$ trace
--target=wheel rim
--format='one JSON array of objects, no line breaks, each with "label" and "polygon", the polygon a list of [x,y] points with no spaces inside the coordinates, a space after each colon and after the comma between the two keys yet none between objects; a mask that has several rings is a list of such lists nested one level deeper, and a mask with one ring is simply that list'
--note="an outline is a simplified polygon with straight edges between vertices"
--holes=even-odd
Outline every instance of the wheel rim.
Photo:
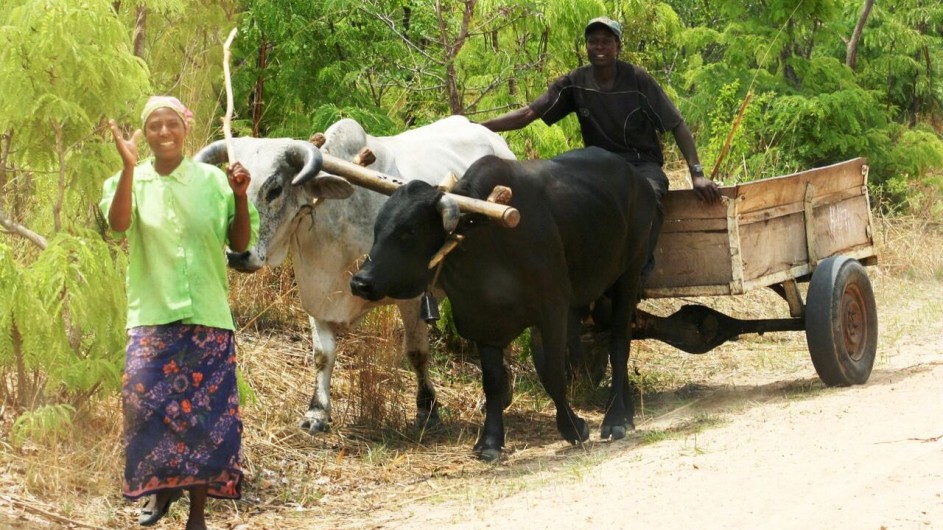
[{"label": "wheel rim", "polygon": [[865,309],[865,299],[861,289],[856,285],[852,284],[847,286],[842,296],[841,305],[841,327],[845,349],[848,356],[855,361],[861,360],[864,354],[868,331],[868,324]]}]

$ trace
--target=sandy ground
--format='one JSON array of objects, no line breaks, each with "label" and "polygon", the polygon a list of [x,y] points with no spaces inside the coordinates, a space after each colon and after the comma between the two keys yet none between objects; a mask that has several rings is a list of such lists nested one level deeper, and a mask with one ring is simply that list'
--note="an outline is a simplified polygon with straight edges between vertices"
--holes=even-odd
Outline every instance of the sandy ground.
[{"label": "sandy ground", "polygon": [[[462,529],[497,528],[531,529],[666,528],[908,529],[943,528],[943,322],[939,317],[940,284],[910,298],[909,306],[889,294],[890,311],[899,311],[921,321],[893,332],[884,327],[875,370],[866,385],[839,389],[820,389],[813,378],[787,379],[756,386],[732,386],[703,397],[696,413],[690,408],[640,424],[638,433],[623,441],[612,443],[604,454],[586,465],[533,476],[533,482],[504,497],[469,489],[447,497],[418,503],[357,522],[359,527]],[[717,425],[644,445],[637,440],[645,432],[668,428],[692,414],[708,415]]]},{"label": "sandy ground", "polygon": [[[715,351],[689,362],[718,363],[708,379],[691,384],[686,380],[667,396],[678,403],[637,416],[638,430],[618,442],[599,442],[595,423],[588,448],[577,448],[548,438],[547,445],[529,446],[519,436],[511,441],[508,461],[493,465],[459,457],[461,470],[394,485],[382,480],[325,497],[318,506],[234,504],[239,513],[231,518],[214,512],[211,523],[214,530],[391,529],[704,529],[943,529],[943,280],[898,280],[878,274],[874,280],[880,322],[877,362],[868,384],[849,388],[823,388],[805,352],[797,352],[795,361],[757,368],[739,358],[731,368]],[[119,528],[136,519],[136,507],[117,503],[119,526],[67,525],[54,502],[24,504],[6,496],[0,480],[0,528]],[[159,530],[183,528],[184,508],[178,506],[176,513],[157,524]],[[778,348],[777,343],[745,343],[736,348]],[[518,416],[514,429],[529,428]],[[462,440],[462,451],[470,451],[471,440]],[[408,461],[412,448],[399,457]]]}]

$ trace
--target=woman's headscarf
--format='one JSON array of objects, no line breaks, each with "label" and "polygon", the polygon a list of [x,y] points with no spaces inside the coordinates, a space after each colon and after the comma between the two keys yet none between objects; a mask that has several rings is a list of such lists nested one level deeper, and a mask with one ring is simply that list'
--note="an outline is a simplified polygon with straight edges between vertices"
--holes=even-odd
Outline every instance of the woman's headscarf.
[{"label": "woman's headscarf", "polygon": [[174,111],[181,119],[188,128],[193,118],[193,113],[176,98],[171,96],[151,96],[145,105],[141,115],[141,122],[143,127],[149,116],[156,110],[162,108],[168,108]]}]

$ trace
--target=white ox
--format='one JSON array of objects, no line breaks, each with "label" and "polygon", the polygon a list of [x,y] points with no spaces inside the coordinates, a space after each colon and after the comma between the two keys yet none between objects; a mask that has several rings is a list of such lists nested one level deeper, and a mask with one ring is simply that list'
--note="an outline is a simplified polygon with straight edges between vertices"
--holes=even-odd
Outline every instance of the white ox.
[{"label": "white ox", "polygon": [[[240,271],[254,271],[265,265],[280,265],[290,250],[303,308],[310,316],[314,343],[315,389],[300,427],[312,434],[328,430],[331,419],[330,381],[336,358],[336,335],[356,324],[374,306],[396,303],[404,324],[404,349],[417,377],[417,426],[439,422],[435,392],[428,373],[429,348],[427,327],[420,317],[419,299],[367,301],[350,293],[349,281],[373,243],[373,223],[386,196],[355,186],[323,172],[312,174],[311,167],[318,154],[308,142],[286,139],[238,138],[234,140],[234,157],[250,170],[252,178],[248,194],[260,213],[260,231],[258,243],[246,253],[230,256],[230,265]],[[477,158],[491,154],[510,159],[515,158],[501,136],[458,115],[390,137],[372,137],[355,120],[342,119],[327,129],[321,151],[350,162],[366,146],[377,156],[370,169],[404,180],[418,179],[436,185],[450,172],[460,177]],[[194,159],[217,164],[227,157],[222,140],[205,147]]]}]

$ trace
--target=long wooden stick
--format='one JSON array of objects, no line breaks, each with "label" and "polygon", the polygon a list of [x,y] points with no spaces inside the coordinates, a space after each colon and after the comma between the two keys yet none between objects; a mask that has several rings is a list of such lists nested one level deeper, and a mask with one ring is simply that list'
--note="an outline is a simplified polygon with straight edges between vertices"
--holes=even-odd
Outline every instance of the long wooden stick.
[{"label": "long wooden stick", "polygon": [[[389,196],[401,185],[406,182],[396,178],[358,165],[322,152],[323,161],[322,168],[327,172],[342,177],[354,184]],[[495,220],[505,227],[513,228],[520,222],[520,214],[518,210],[510,206],[450,193],[445,193],[457,202],[462,211],[478,213],[485,215]]]},{"label": "long wooden stick", "polygon": [[747,105],[752,97],[752,89],[746,96],[740,107],[731,129],[726,138],[725,142],[712,170],[710,178],[712,181],[715,180],[720,167],[730,147],[731,142],[745,112]]},{"label": "long wooden stick", "polygon": [[227,101],[226,113],[223,119],[223,131],[226,144],[228,158],[230,166],[236,162],[234,155],[234,149],[232,143],[232,136],[231,125],[233,113],[233,98],[231,77],[230,70],[230,60],[231,56],[230,49],[232,43],[237,33],[237,28],[233,28],[224,44],[223,51],[223,63]]}]

